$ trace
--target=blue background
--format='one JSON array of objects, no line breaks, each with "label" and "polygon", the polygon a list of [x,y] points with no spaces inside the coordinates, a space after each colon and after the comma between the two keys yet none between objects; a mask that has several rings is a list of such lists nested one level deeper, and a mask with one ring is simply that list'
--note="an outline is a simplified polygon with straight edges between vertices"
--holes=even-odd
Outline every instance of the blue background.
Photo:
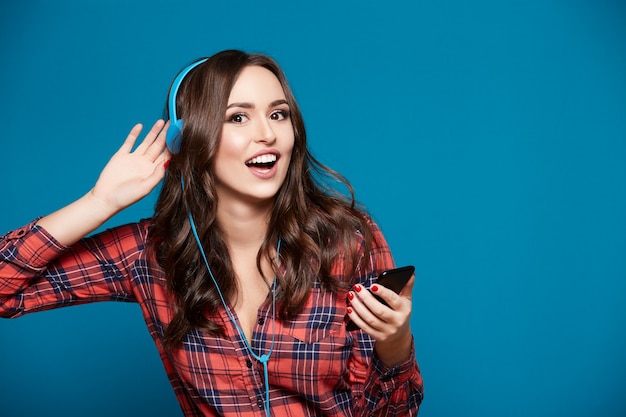
[{"label": "blue background", "polygon": [[[2,161],[0,234],[61,207],[86,192],[134,123],[150,124],[161,115],[168,85],[179,68],[194,58],[230,48],[271,54],[283,65],[304,113],[313,151],[320,160],[346,175],[383,229],[399,264],[415,263],[417,270],[412,324],[426,388],[422,417],[471,416],[625,416],[626,412],[626,14],[625,2],[589,0],[463,1],[326,1],[304,2],[114,1],[22,0],[0,5]],[[0,322],[0,416],[47,416],[181,415],[137,305],[105,303],[48,312]],[[109,221],[110,226],[151,215],[153,195]]]}]

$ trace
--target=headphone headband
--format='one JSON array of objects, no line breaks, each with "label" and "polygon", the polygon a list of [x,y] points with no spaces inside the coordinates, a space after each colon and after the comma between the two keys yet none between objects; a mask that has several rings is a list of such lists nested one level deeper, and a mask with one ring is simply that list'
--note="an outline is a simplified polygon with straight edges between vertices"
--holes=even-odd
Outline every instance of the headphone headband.
[{"label": "headphone headband", "polygon": [[177,93],[183,80],[190,71],[199,65],[207,61],[208,58],[204,58],[194,62],[182,70],[176,77],[171,86],[168,101],[168,105],[170,125],[166,135],[166,144],[171,153],[177,153],[180,149],[180,141],[182,138],[182,132],[184,121],[177,117],[176,104]]}]

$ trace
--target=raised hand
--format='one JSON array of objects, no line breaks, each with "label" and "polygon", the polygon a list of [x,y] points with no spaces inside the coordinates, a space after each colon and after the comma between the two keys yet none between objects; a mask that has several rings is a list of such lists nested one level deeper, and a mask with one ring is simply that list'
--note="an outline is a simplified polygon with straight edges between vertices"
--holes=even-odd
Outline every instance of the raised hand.
[{"label": "raised hand", "polygon": [[142,125],[138,124],[133,127],[121,147],[111,158],[101,173],[97,182],[91,192],[93,196],[111,209],[115,213],[131,205],[146,196],[161,181],[165,172],[165,163],[171,156],[165,145],[165,135],[169,122],[166,126],[163,120],[158,120],[153,126],[139,146],[133,151],[133,147],[142,130]]},{"label": "raised hand", "polygon": [[69,246],[98,228],[118,212],[136,202],[148,194],[164,176],[165,168],[164,164],[171,156],[165,146],[165,135],[168,125],[162,120],[158,120],[138,147],[133,151],[133,147],[142,130],[142,124],[134,126],[121,147],[111,158],[101,173],[93,189],[76,201],[39,220],[38,224],[45,229],[62,244]]}]

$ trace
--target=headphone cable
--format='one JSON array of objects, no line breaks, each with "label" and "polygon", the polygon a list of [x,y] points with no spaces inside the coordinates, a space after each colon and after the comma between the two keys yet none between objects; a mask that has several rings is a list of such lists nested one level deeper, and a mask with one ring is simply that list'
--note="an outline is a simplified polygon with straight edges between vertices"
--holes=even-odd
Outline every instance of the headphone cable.
[{"label": "headphone cable", "polygon": [[[232,314],[226,302],[210,267],[204,251],[190,210],[188,212],[191,229],[207,269],[217,291],[221,301],[230,320],[234,324],[248,351],[257,360],[262,363],[263,367],[265,391],[265,408],[267,417],[271,417],[270,410],[269,388],[268,373],[268,362],[273,352],[275,340],[275,317],[276,287],[276,275],[274,275],[271,291],[272,291],[272,338],[269,352],[258,356],[252,349],[243,331]],[[276,265],[278,265],[281,243],[281,239],[279,238],[276,251]]]}]

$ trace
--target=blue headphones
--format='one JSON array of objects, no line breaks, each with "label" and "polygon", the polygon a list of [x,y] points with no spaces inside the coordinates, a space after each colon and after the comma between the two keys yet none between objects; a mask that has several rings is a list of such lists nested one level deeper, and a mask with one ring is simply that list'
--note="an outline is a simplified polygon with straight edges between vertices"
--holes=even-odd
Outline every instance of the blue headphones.
[{"label": "blue headphones", "polygon": [[169,92],[168,105],[170,125],[167,131],[166,138],[167,147],[171,153],[178,153],[180,149],[180,141],[182,138],[182,132],[184,123],[183,119],[179,119],[177,116],[176,107],[176,100],[178,91],[183,80],[188,73],[197,66],[205,62],[209,58],[204,58],[194,62],[180,72],[173,82]]}]

